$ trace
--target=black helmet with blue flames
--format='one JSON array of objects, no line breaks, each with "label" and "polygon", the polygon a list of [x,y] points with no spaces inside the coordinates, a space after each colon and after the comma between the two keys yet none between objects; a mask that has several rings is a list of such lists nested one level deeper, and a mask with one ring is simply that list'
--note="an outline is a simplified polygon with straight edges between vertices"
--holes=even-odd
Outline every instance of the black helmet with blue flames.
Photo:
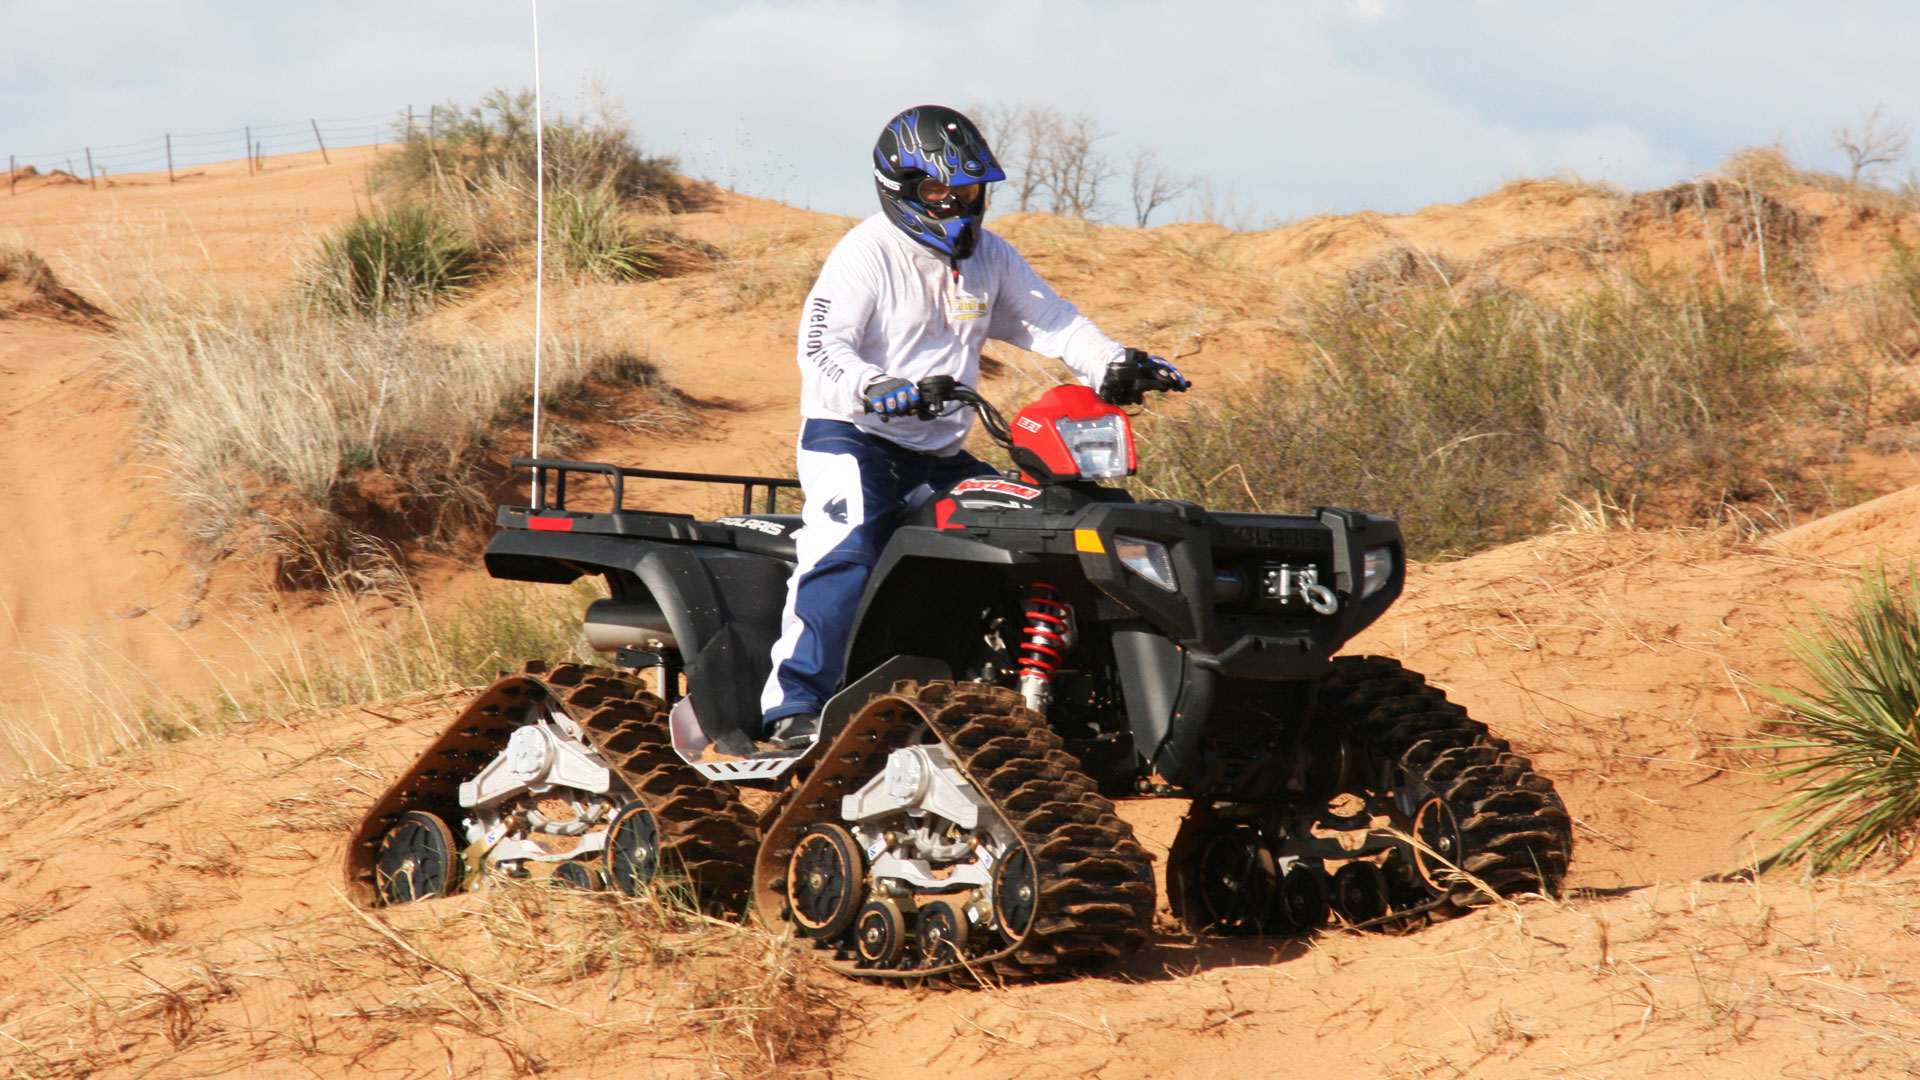
[{"label": "black helmet with blue flames", "polygon": [[960,112],[943,106],[923,105],[902,112],[887,123],[874,148],[874,172],[882,209],[891,222],[917,242],[954,260],[964,259],[973,254],[986,204],[984,184],[1006,179],[977,126]]}]

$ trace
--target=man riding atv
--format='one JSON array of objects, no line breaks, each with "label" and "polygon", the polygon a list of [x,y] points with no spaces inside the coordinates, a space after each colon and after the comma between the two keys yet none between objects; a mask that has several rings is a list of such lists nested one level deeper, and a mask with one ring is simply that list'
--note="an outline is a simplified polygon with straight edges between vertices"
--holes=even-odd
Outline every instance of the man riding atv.
[{"label": "man riding atv", "polygon": [[977,383],[981,348],[989,338],[1060,359],[1087,385],[1099,389],[1117,372],[1133,386],[1184,391],[1190,385],[1168,361],[1118,345],[1045,284],[1012,245],[980,226],[987,209],[987,184],[1006,179],[980,131],[967,117],[948,107],[920,105],[889,120],[874,147],[874,174],[882,211],[853,228],[833,249],[804,305],[797,354],[802,377],[797,469],[804,493],[803,523],[770,675],[762,694],[763,736],[778,749],[802,748],[818,736],[820,710],[839,685],[858,601],[879,553],[907,510],[961,480],[995,471],[961,448],[974,420],[971,409],[923,421],[889,422],[913,414],[921,403],[916,383],[930,376],[948,376],[968,386]]}]

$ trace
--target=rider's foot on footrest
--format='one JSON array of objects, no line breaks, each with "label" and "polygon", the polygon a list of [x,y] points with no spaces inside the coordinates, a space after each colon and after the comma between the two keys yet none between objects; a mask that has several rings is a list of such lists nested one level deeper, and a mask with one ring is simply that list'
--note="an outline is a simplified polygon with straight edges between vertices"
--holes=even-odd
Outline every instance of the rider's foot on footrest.
[{"label": "rider's foot on footrest", "polygon": [[811,745],[817,739],[819,728],[819,717],[815,714],[799,714],[780,719],[766,741],[774,747],[783,750],[801,749]]}]

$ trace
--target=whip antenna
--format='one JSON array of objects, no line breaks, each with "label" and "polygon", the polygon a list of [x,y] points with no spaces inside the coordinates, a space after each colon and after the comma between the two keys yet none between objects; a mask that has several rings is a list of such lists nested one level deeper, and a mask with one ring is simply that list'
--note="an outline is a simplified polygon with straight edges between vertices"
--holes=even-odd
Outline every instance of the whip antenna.
[{"label": "whip antenna", "polygon": [[[536,268],[533,357],[534,361],[531,448],[531,457],[539,458],[542,412],[542,367],[545,213],[544,188],[544,126],[540,60],[538,0],[531,0],[533,20],[536,166]],[[534,468],[534,482],[537,491],[539,470]]]}]

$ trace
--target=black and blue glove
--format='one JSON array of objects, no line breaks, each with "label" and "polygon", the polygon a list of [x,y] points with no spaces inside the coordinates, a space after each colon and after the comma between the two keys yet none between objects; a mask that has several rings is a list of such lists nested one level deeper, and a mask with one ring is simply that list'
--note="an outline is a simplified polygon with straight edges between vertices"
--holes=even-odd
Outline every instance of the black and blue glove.
[{"label": "black and blue glove", "polygon": [[1146,354],[1139,350],[1129,350],[1129,359],[1134,364],[1136,380],[1142,389],[1184,392],[1190,388],[1191,384],[1172,363],[1163,358]]},{"label": "black and blue glove", "polygon": [[1115,405],[1141,405],[1145,391],[1164,391],[1185,392],[1192,385],[1173,364],[1163,358],[1152,356],[1141,350],[1128,348],[1124,359],[1110,365],[1100,392],[1103,399]]},{"label": "black and blue glove", "polygon": [[880,415],[883,419],[913,414],[920,406],[921,396],[915,384],[897,377],[884,377],[870,384],[863,393],[867,411]]}]

